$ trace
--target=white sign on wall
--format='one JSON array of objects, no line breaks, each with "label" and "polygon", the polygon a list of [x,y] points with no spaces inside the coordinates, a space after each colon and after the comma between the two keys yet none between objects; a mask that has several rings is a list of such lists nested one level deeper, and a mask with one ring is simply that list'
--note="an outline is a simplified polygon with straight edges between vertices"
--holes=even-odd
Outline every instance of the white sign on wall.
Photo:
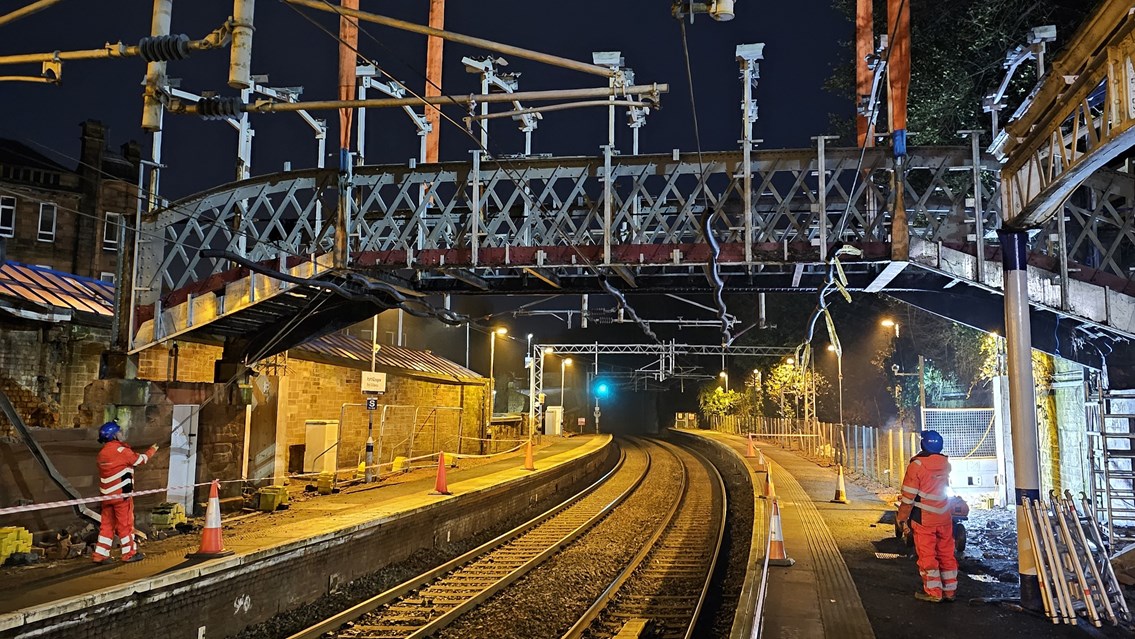
[{"label": "white sign on wall", "polygon": [[380,372],[374,372],[362,371],[361,390],[365,393],[385,393],[387,377],[386,373]]}]

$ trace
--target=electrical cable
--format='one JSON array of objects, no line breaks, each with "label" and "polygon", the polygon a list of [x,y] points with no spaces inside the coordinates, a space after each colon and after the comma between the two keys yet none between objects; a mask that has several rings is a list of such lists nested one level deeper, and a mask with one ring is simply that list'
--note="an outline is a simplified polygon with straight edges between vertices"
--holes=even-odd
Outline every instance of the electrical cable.
[{"label": "electrical cable", "polygon": [[[440,118],[462,131],[473,141],[477,148],[495,159],[514,186],[523,191],[524,186],[518,176],[521,172],[510,163],[495,156],[486,146],[481,144],[479,138],[470,130],[437,108]],[[359,57],[393,80],[392,75],[386,71],[376,61],[362,53],[359,48],[348,43],[337,34],[332,32],[295,6],[284,2],[291,8],[319,30],[353,52]],[[552,229],[558,233],[567,245],[571,247],[588,268],[598,276],[604,275],[591,259],[586,256],[566,233],[556,225],[552,225]],[[441,91],[441,87],[430,80],[426,74],[407,63],[402,63],[415,71],[455,105],[462,105],[456,99]],[[360,32],[386,50],[391,50],[360,23],[358,27]],[[424,98],[401,83],[398,83],[413,97],[424,102]],[[639,326],[657,341],[656,337],[646,324],[639,319]],[[550,213],[538,202],[534,202],[538,213],[546,216]],[[626,302],[625,297],[620,296],[625,308],[631,311],[632,317],[639,317]],[[335,10],[335,14],[340,16],[336,6],[327,1],[323,0],[325,5]],[[604,290],[618,290],[608,283]],[[428,108],[434,108],[429,105],[424,105]],[[485,123],[478,123],[483,127]]]},{"label": "electrical cable", "polygon": [[[869,118],[869,126],[860,151],[856,167],[853,173],[853,178],[844,212],[841,218],[840,226],[836,229],[835,238],[843,237],[844,226],[849,215],[865,160],[865,154],[871,140],[879,112],[881,108],[882,100],[876,100]],[[898,20],[897,20],[890,35],[883,61],[884,69],[889,67],[890,58],[898,29]],[[896,14],[900,16],[905,7],[907,0],[901,0]]]},{"label": "electrical cable", "polygon": [[[724,283],[721,276],[719,263],[720,247],[711,227],[713,213],[709,205],[708,196],[702,188],[703,212],[700,220],[702,233],[710,250],[709,266],[714,300],[717,307],[718,316],[722,323],[722,343],[727,345],[732,343],[731,329],[728,320],[728,313],[724,298]],[[702,151],[692,72],[685,21],[679,18],[679,22],[689,90],[693,126],[699,167],[699,184],[704,177],[705,171]],[[751,215],[751,211],[746,211],[745,216]]]}]

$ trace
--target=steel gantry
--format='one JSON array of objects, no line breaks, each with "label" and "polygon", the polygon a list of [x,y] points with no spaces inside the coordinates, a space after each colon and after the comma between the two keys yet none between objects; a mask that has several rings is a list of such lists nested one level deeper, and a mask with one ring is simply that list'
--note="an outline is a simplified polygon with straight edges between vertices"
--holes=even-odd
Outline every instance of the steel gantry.
[{"label": "steel gantry", "polygon": [[675,377],[690,377],[690,369],[679,366],[676,362],[678,357],[712,356],[721,357],[727,356],[740,357],[778,358],[790,356],[795,352],[795,347],[769,346],[732,346],[697,344],[682,344],[672,340],[667,342],[635,344],[577,343],[549,344],[532,344],[527,362],[529,370],[529,425],[533,429],[537,418],[537,404],[543,404],[543,373],[546,355],[564,356],[568,355],[593,357],[593,373],[598,376],[599,366],[599,357],[632,356],[651,358],[648,363],[638,366],[633,377],[638,378],[651,378],[659,383]]}]

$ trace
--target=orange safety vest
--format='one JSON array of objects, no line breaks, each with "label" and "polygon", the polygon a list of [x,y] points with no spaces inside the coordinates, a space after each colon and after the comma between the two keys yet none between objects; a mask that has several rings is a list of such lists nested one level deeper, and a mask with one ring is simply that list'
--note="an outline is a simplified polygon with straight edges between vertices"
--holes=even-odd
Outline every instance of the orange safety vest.
[{"label": "orange safety vest", "polygon": [[907,519],[928,526],[948,525],[952,523],[952,515],[949,503],[949,482],[950,466],[947,456],[923,451],[913,458],[908,466],[903,481],[899,514],[899,520]]}]

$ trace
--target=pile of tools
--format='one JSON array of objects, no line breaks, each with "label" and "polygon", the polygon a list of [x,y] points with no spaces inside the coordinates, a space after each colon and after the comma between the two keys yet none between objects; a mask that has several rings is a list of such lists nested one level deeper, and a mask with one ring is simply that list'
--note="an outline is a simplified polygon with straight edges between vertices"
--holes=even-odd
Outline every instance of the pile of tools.
[{"label": "pile of tools", "polygon": [[1114,625],[1132,626],[1132,617],[1109,559],[1110,551],[1104,540],[1091,501],[1081,494],[1083,516],[1079,513],[1071,491],[1066,490],[1063,498],[1054,491],[1050,491],[1050,501],[1025,499],[1025,512],[1034,551],[1046,614],[1054,624],[1064,623],[1076,625],[1081,616],[1098,628],[1106,621]]}]

